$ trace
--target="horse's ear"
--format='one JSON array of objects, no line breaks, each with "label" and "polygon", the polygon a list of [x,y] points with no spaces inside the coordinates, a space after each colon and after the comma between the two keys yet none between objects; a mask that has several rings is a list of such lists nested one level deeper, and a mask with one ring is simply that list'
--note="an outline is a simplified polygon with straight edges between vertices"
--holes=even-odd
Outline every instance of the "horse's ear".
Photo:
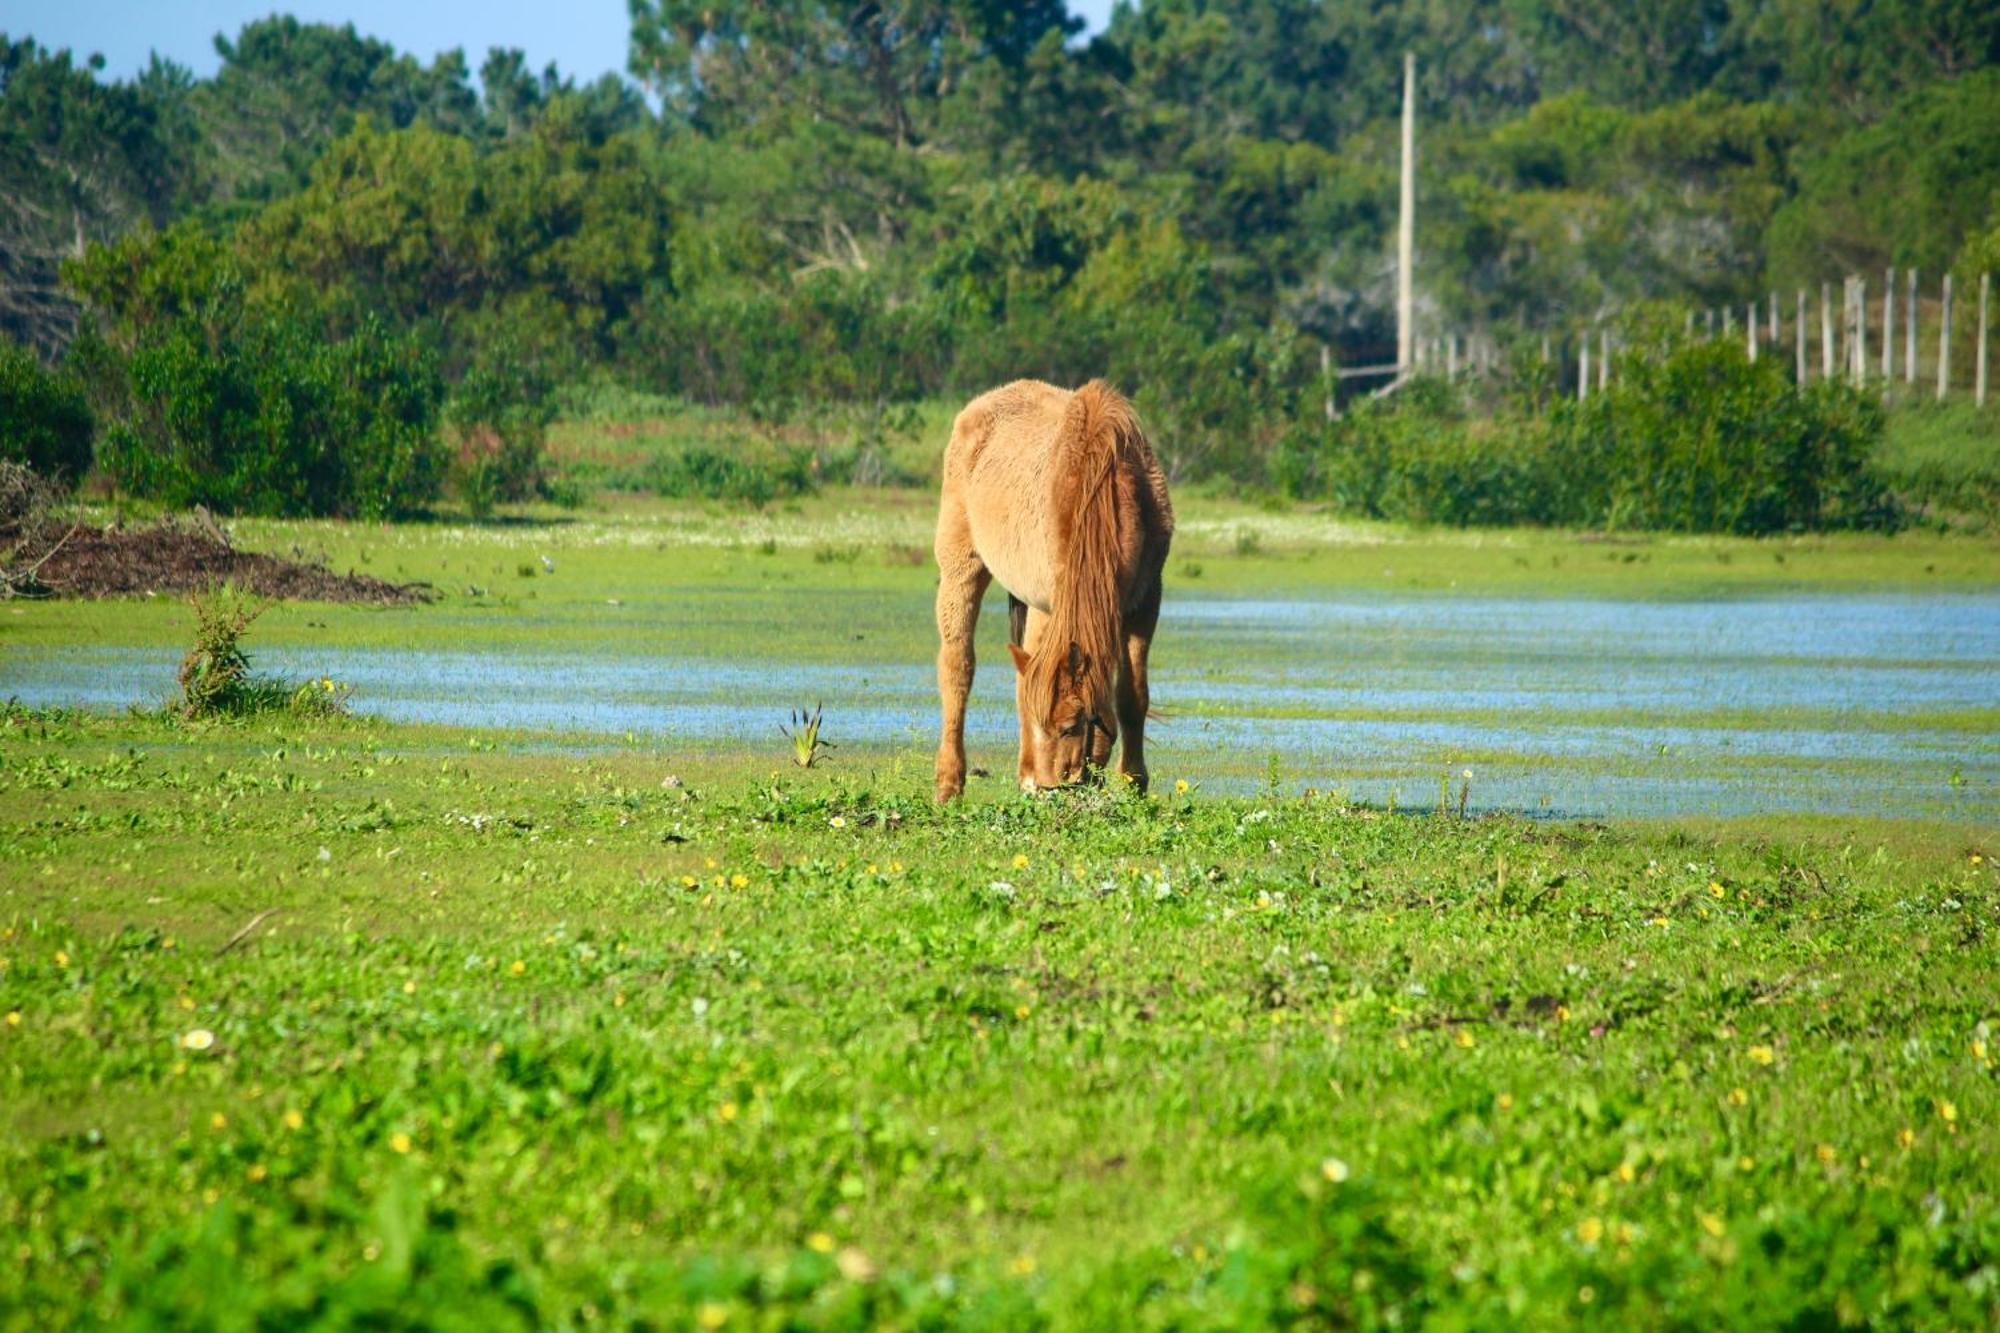
[{"label": "horse's ear", "polygon": [[1010,642],[1007,646],[1018,674],[1026,675],[1031,659],[1030,654],[1020,645]]},{"label": "horse's ear", "polygon": [[1080,680],[1086,673],[1090,664],[1089,656],[1082,650],[1078,644],[1072,641],[1069,647],[1068,668],[1072,677]]}]

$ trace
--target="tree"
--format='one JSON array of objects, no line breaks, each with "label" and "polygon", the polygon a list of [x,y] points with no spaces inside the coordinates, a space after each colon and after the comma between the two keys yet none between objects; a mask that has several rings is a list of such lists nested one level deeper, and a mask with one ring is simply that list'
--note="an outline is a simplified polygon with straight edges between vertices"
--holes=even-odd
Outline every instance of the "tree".
[{"label": "tree", "polygon": [[29,39],[14,42],[0,34],[0,332],[51,356],[74,335],[77,311],[59,284],[59,264],[138,225],[163,223],[181,200],[190,172],[183,98],[188,85],[185,71],[158,62],[136,83],[101,83],[95,76],[102,60],[78,68],[67,51],[50,52]]}]

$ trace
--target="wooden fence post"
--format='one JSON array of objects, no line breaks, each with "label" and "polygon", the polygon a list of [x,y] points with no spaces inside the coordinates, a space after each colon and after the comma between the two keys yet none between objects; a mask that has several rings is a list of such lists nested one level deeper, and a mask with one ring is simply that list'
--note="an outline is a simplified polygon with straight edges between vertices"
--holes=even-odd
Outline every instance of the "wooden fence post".
[{"label": "wooden fence post", "polygon": [[1758,359],[1758,312],[1754,300],[1746,309],[1746,351],[1748,359],[1753,363]]},{"label": "wooden fence post", "polygon": [[1581,402],[1587,399],[1590,379],[1590,341],[1588,330],[1585,330],[1580,341],[1579,368],[1577,392],[1578,401]]},{"label": "wooden fence post", "polygon": [[1883,317],[1881,373],[1885,386],[1893,382],[1893,355],[1895,326],[1894,311],[1894,292],[1895,270],[1892,266],[1886,270],[1883,303]]},{"label": "wooden fence post", "polygon": [[1830,283],[1823,282],[1820,296],[1821,328],[1821,376],[1823,380],[1833,379],[1835,373],[1834,354],[1833,320]]},{"label": "wooden fence post", "polygon": [[1778,296],[1774,289],[1769,293],[1768,306],[1768,342],[1776,349],[1781,336]]},{"label": "wooden fence post", "polygon": [[1948,272],[1943,276],[1938,365],[1937,400],[1941,402],[1945,399],[1949,386],[1950,368],[1950,339],[1952,308],[1952,275]]},{"label": "wooden fence post", "polygon": [[1797,289],[1795,317],[1795,342],[1796,352],[1795,383],[1804,387],[1808,378],[1807,347],[1807,294],[1805,288]]},{"label": "wooden fence post", "polygon": [[1915,385],[1917,378],[1919,306],[1918,271],[1913,268],[1906,273],[1906,349],[1905,374],[1906,384]]},{"label": "wooden fence post", "polygon": [[1989,303],[1991,280],[1991,272],[1981,274],[1979,303],[1978,336],[1976,355],[1975,401],[1977,407],[1982,408],[1986,405],[1988,379],[1988,363]]},{"label": "wooden fence post", "polygon": [[1867,330],[1867,309],[1865,277],[1857,275],[1852,278],[1854,297],[1854,314],[1852,347],[1854,356],[1852,381],[1858,386],[1865,383],[1867,364],[1866,334]]}]

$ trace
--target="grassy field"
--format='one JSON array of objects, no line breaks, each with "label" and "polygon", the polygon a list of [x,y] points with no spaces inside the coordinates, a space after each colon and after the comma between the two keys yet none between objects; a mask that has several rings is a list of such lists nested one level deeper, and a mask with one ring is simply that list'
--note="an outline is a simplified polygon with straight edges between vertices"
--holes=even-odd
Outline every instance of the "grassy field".
[{"label": "grassy field", "polygon": [[584,757],[500,746],[476,733],[285,717],[206,725],[15,711],[0,732],[0,1103],[5,1103],[0,1310],[9,1325],[359,1322],[690,1326],[1242,1327],[1294,1323],[1984,1323],[1996,1315],[1995,877],[1992,846],[1971,831],[1859,823],[1694,831],[1385,815],[1323,799],[1098,794],[932,809],[926,773],[901,764],[770,777],[746,761],[674,769],[650,748]]},{"label": "grassy field", "polygon": [[[1391,813],[1287,782],[1256,791],[1262,756],[1185,742],[1151,798],[1101,791],[1033,801],[986,782],[966,808],[936,811],[923,745],[845,730],[831,770],[792,770],[761,713],[753,744],[272,715],[213,723],[9,707],[0,741],[0,1326],[623,1325],[712,1328],[1270,1326],[1992,1322],[2000,1313],[1993,1034],[1998,847],[1982,823],[1820,816],[1601,823]],[[840,491],[763,510],[642,500],[474,526],[240,522],[239,542],[437,586],[428,607],[274,606],[252,631],[251,654],[408,650],[845,667],[930,660],[928,494]],[[1169,578],[1171,598],[1602,598],[1671,604],[1788,593],[1991,590],[2000,551],[1989,538],[1921,532],[1763,541],[1412,530],[1188,496]],[[164,597],[0,610],[0,697],[12,663],[100,647],[155,651],[186,644],[188,608]],[[1171,624],[1160,652],[1190,682],[1241,667],[1242,641]],[[1990,708],[1848,720],[1909,735],[1991,733]],[[1689,728],[1831,726],[1811,711],[1706,707],[1678,717]]]}]

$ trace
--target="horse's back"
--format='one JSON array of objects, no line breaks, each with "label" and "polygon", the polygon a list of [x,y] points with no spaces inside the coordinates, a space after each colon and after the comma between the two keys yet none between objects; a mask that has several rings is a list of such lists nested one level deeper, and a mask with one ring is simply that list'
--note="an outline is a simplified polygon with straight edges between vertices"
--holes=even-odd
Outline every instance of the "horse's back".
[{"label": "horse's back", "polygon": [[1044,613],[1050,609],[1062,521],[1055,508],[1075,491],[1055,485],[1059,475],[1076,469],[1077,460],[1065,456],[1065,424],[1074,408],[1093,424],[1115,417],[1130,425],[1120,433],[1122,458],[1109,481],[1124,513],[1137,520],[1119,534],[1125,582],[1156,575],[1172,531],[1172,512],[1159,466],[1122,397],[1098,380],[1075,392],[1035,380],[1017,380],[976,397],[958,413],[945,455],[940,538],[961,531],[992,575],[1013,595]]}]

